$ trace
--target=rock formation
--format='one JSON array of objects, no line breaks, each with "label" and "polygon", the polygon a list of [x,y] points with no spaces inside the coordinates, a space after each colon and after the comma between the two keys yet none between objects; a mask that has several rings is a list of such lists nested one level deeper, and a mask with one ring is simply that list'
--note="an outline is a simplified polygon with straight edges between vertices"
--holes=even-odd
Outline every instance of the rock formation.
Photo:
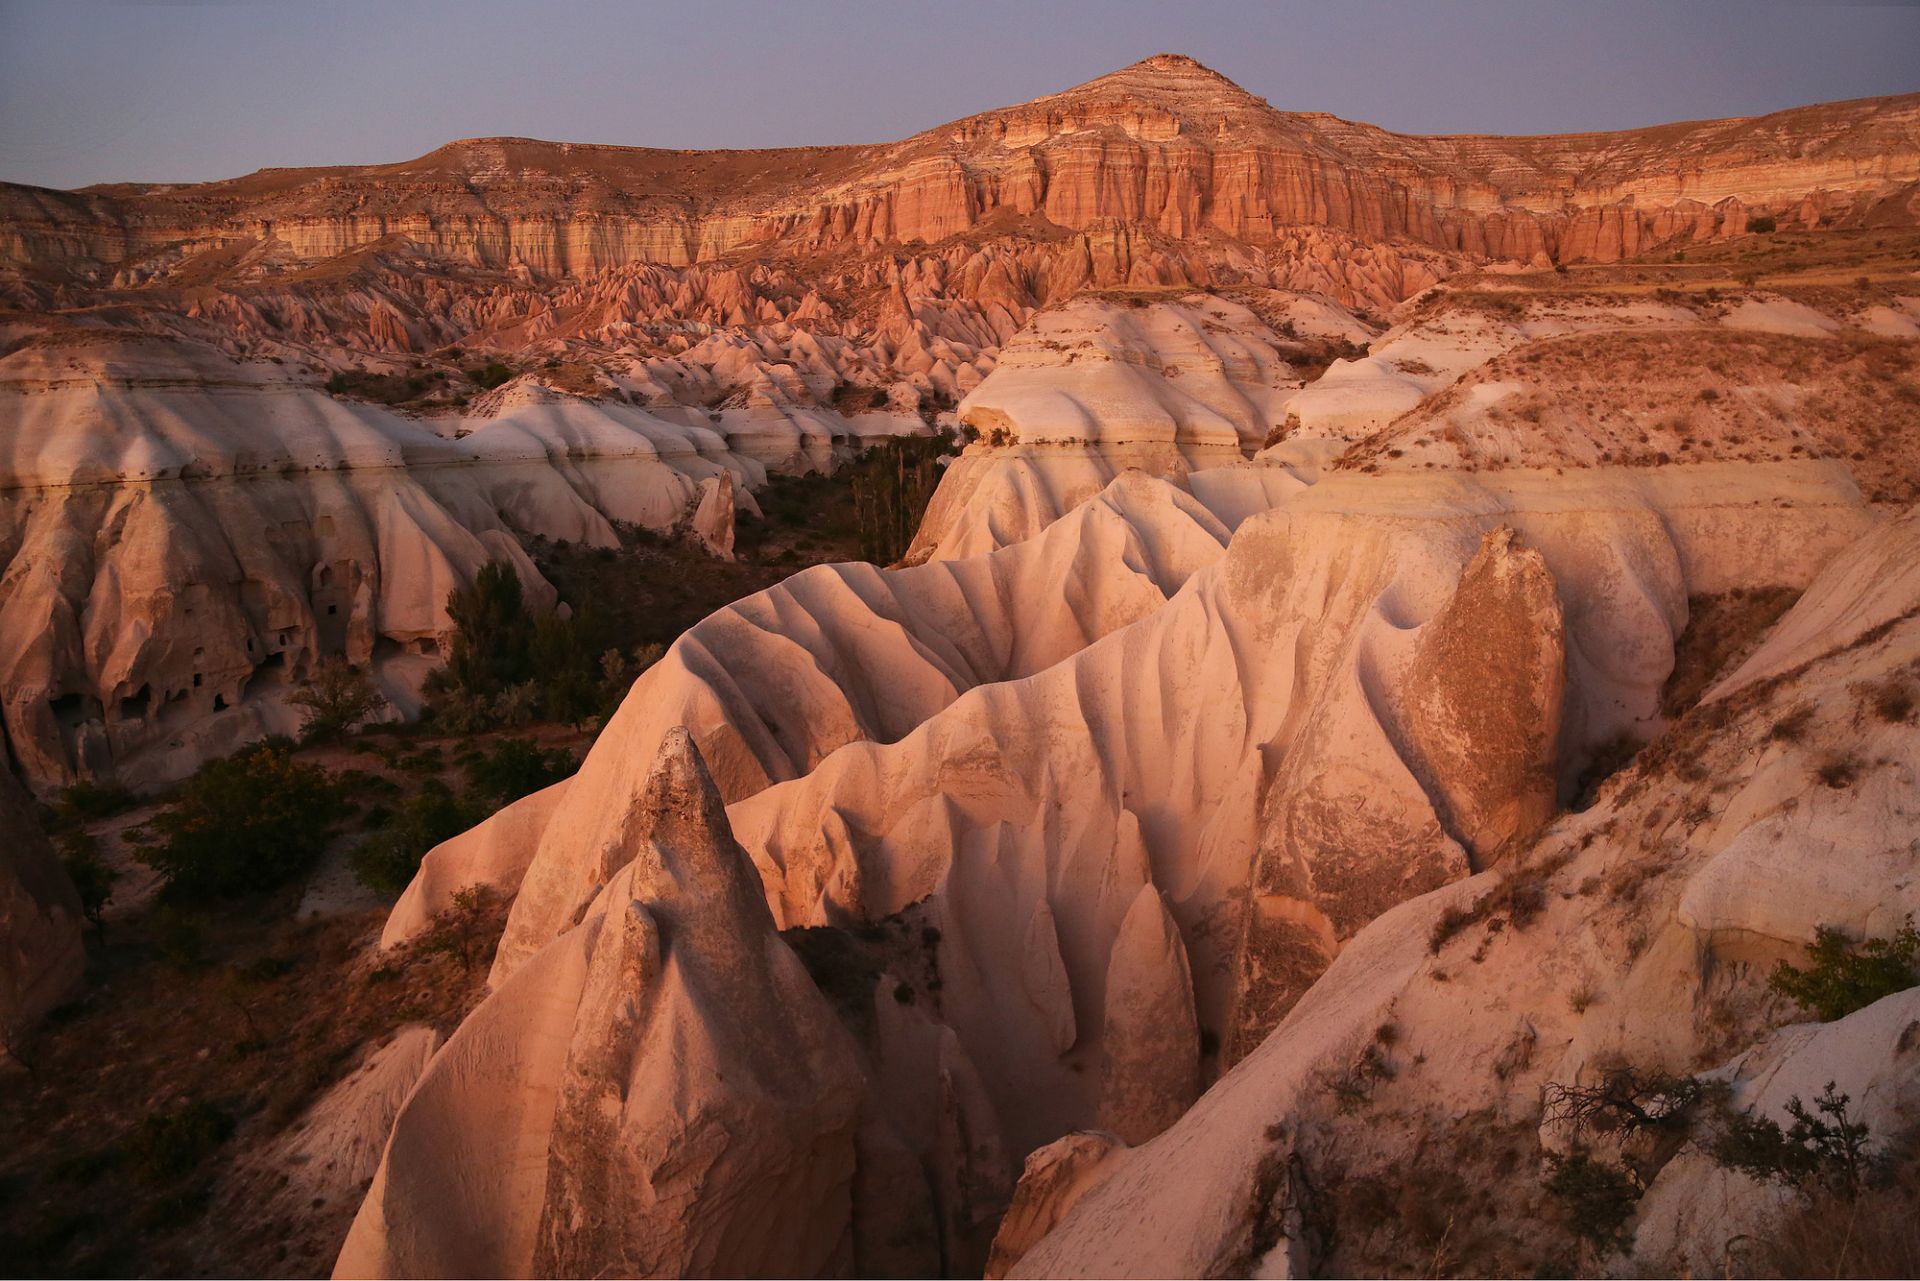
[{"label": "rock formation", "polygon": [[[1624,1064],[1643,1072],[1697,1072],[1732,1083],[1732,1104],[1783,1119],[1790,1096],[1810,1102],[1833,1080],[1881,1145],[1893,1141],[1915,1101],[1914,991],[1898,993],[1829,1025],[1794,1023],[1751,961],[1794,956],[1820,925],[1881,937],[1918,906],[1910,867],[1917,738],[1911,720],[1860,714],[1858,701],[1883,682],[1909,680],[1920,651],[1911,584],[1866,588],[1862,571],[1920,533],[1920,517],[1910,513],[1842,553],[1815,580],[1764,662],[1712,689],[1699,708],[1605,788],[1593,809],[1558,819],[1519,861],[1403,905],[1368,925],[1259,1049],[1160,1139],[1112,1156],[1009,1275],[1169,1275],[1257,1269],[1264,1275],[1380,1270],[1406,1248],[1429,1260],[1434,1245],[1413,1243],[1421,1208],[1375,1230],[1329,1236],[1325,1224],[1360,1225],[1326,1177],[1337,1162],[1342,1188],[1429,1181],[1408,1200],[1483,1181],[1500,1220],[1453,1241],[1446,1267],[1498,1272],[1552,1252],[1552,1211],[1537,1205],[1543,1152],[1565,1150],[1571,1136],[1539,1111],[1545,1085],[1589,1081]],[[1783,1190],[1730,1172],[1692,1144],[1664,1150],[1635,1217],[1634,1266],[1660,1272],[1726,1266],[1784,1211]],[[1839,791],[1817,768],[1827,752],[1855,753],[1863,773]],[[1860,608],[1891,611],[1892,626],[1856,631],[1833,623]],[[1805,741],[1771,728],[1795,707],[1810,711]],[[1286,1186],[1320,1188],[1322,1201],[1281,1209]],[[1048,1164],[1034,1166],[1036,1197]]]},{"label": "rock formation", "polygon": [[[473,139],[399,165],[261,173],[219,184],[0,194],[0,680],[9,743],[36,787],[109,774],[156,783],[285,720],[284,685],[335,651],[369,664],[399,705],[437,659],[447,591],[499,558],[551,604],[524,538],[613,545],[620,523],[681,532],[724,559],[770,470],[826,469],[889,434],[961,431],[903,566],[819,565],[708,615],[642,674],[576,773],[430,850],[380,939],[401,946],[473,885],[511,900],[483,1001],[441,1046],[422,1030],[378,1048],[253,1170],[279,1207],[370,1178],[336,1275],[1256,1275],[1523,1270],[1567,1262],[1540,1176],[1579,1144],[1622,1157],[1627,1136],[1570,1135],[1541,1100],[1628,1067],[1711,1082],[1714,1095],[1770,1115],[1834,1078],[1883,1134],[1915,1107],[1911,991],[1821,1025],[1797,1024],[1764,974],[1826,928],[1884,937],[1911,911],[1920,623],[1920,298],[1911,284],[1920,98],[1829,104],[1759,118],[1564,138],[1415,138],[1267,106],[1190,60],[1165,54],[1072,90],[881,146],[712,154]],[[1637,1159],[1636,1254],[1591,1260],[1617,1270],[1720,1270],[1780,1195],[1728,1170],[1694,1131]],[[32,886],[0,904],[14,990],[43,1007],[79,955],[70,904]],[[1728,603],[1805,594],[1765,636]]]},{"label": "rock formation", "polygon": [[[1536,411],[1490,360],[1538,322],[1521,318],[1450,365],[1434,317],[1303,389],[1302,339],[1364,343],[1377,326],[1346,309],[1386,309],[1465,269],[1489,263],[1603,262],[1742,235],[1760,210],[1780,224],[1823,230],[1909,223],[1920,166],[1910,97],[1832,104],[1749,119],[1560,138],[1418,138],[1268,106],[1190,59],[1163,54],[1071,90],[878,146],[712,154],[477,138],[395,165],[263,172],[223,182],[60,193],[0,184],[0,698],[9,743],[37,791],[96,776],[156,785],[264,733],[292,728],[282,688],[326,652],[376,664],[391,705],[408,712],[446,624],[438,604],[486,556],[514,559],[537,594],[519,535],[606,543],[612,521],[688,529],[725,555],[725,486],[748,511],[765,469],[819,469],[877,436],[923,431],[958,401],[985,440],[1018,439],[1016,452],[960,459],[911,556],[965,556],[1024,539],[1134,465],[1174,479],[1277,439],[1288,465],[1311,471],[1362,435],[1468,373],[1401,433],[1359,448],[1416,467],[1447,451],[1531,465],[1682,455],[1684,424],[1613,437],[1569,429],[1549,402],[1537,442],[1488,427]],[[1722,310],[1739,361],[1779,365],[1769,343],[1796,325],[1827,333],[1851,323],[1790,300],[1756,298]],[[1747,456],[1823,451],[1763,427]],[[1863,324],[1914,327],[1897,297]],[[1731,395],[1707,413],[1738,421],[1761,407]],[[1072,304],[1094,290],[1131,291],[1110,306]]]},{"label": "rock formation", "polygon": [[336,1268],[337,1276],[514,1275],[817,1275],[843,1270],[851,1263],[851,1187],[861,1079],[847,1036],[774,928],[751,864],[732,840],[718,796],[689,737],[677,732],[664,742],[640,801],[625,815],[622,845],[606,852],[606,883],[592,910],[481,1005],[429,1064],[399,1113],[385,1156]]},{"label": "rock formation", "polygon": [[[1281,288],[1350,282],[1317,233],[1503,259],[1619,260],[1657,241],[1716,234],[1760,207],[1809,224],[1909,198],[1920,164],[1911,136],[1912,98],[1858,100],[1741,119],[1611,133],[1523,138],[1405,136],[1315,113],[1280,112],[1189,58],[1164,53],[1054,96],[956,121],[892,145],[697,153],[492,138],[465,139],[399,165],[264,171],[226,182],[66,193],[5,187],[6,250],[17,259],[95,264],[139,282],[174,255],[268,242],[296,261],[320,259],[401,236],[449,259],[547,276],[581,276],[637,260],[679,265],[714,260],[751,246],[806,251],[946,240],[1021,219],[1083,233],[1118,225],[1174,242],[1161,261],[1138,255],[1115,283],[1167,283],[1166,272],[1190,269],[1179,243],[1216,236],[1270,249]],[[1093,245],[1075,245],[1054,270],[1094,274]],[[1387,290],[1404,297],[1407,256],[1388,254]],[[1125,235],[1099,250],[1127,252]]]}]

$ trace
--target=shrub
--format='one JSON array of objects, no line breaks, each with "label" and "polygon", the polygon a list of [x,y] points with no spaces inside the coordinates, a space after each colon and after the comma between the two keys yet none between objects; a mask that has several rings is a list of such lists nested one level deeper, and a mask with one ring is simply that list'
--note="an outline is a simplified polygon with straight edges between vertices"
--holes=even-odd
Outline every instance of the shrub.
[{"label": "shrub", "polygon": [[1777,227],[1777,220],[1775,216],[1770,214],[1761,214],[1750,218],[1747,224],[1747,229],[1752,232],[1764,234],[1774,232]]},{"label": "shrub", "polygon": [[1899,678],[1891,678],[1872,687],[1869,692],[1869,699],[1876,715],[1880,720],[1895,724],[1904,723],[1912,719],[1915,703],[1913,692]]},{"label": "shrub", "polygon": [[1794,1121],[1784,1132],[1777,1121],[1748,1112],[1729,1117],[1709,1150],[1718,1163],[1762,1181],[1774,1181],[1804,1188],[1816,1182],[1853,1194],[1863,1188],[1870,1165],[1867,1155],[1869,1128],[1848,1115],[1849,1096],[1838,1091],[1831,1080],[1809,1109],[1797,1094],[1788,1101],[1787,1110]]},{"label": "shrub", "polygon": [[55,806],[62,822],[87,822],[113,816],[131,807],[137,799],[131,790],[118,784],[89,781],[82,781],[65,788],[59,795]]},{"label": "shrub", "polygon": [[104,938],[103,910],[112,899],[112,884],[118,874],[101,859],[96,841],[82,829],[64,834],[59,843],[62,864],[74,886],[80,900],[84,916],[93,926],[98,938]]},{"label": "shrub", "polygon": [[1626,1248],[1631,1238],[1625,1227],[1634,1212],[1641,1190],[1630,1174],[1623,1169],[1578,1150],[1568,1155],[1548,1153],[1549,1173],[1542,1186],[1558,1203],[1565,1227],[1571,1234],[1605,1254]]},{"label": "shrub", "polygon": [[233,1118],[221,1109],[204,1101],[194,1101],[164,1112],[149,1115],[132,1137],[129,1147],[133,1167],[142,1177],[152,1182],[162,1182],[190,1172],[232,1135],[235,1125]]},{"label": "shrub", "polygon": [[183,786],[179,802],[150,821],[161,842],[141,852],[141,858],[166,876],[168,890],[195,896],[225,896],[277,888],[306,870],[323,850],[345,807],[337,784],[325,770],[293,761],[284,746],[264,743],[241,754],[207,763]]},{"label": "shrub", "polygon": [[339,655],[323,659],[310,682],[290,696],[289,703],[304,709],[302,736],[306,741],[324,741],[344,735],[365,721],[384,704],[385,700],[368,676]]},{"label": "shrub", "polygon": [[1607,1071],[1598,1083],[1591,1085],[1551,1083],[1545,1089],[1544,1122],[1566,1126],[1576,1133],[1596,1132],[1628,1134],[1643,1130],[1681,1131],[1690,1124],[1696,1108],[1716,1090],[1696,1078],[1654,1073],[1643,1074],[1625,1066]]},{"label": "shrub", "polygon": [[490,753],[466,765],[468,777],[479,792],[497,805],[505,805],[570,776],[578,766],[572,755],[563,749],[543,749],[524,739],[508,739],[498,744]]},{"label": "shrub", "polygon": [[1892,994],[1914,986],[1920,978],[1916,973],[1916,960],[1920,958],[1920,936],[1910,915],[1903,926],[1888,938],[1868,940],[1857,946],[1842,931],[1825,925],[1816,929],[1815,940],[1805,948],[1807,961],[1804,967],[1781,961],[1769,977],[1769,989],[1814,1012],[1821,1022],[1832,1022]]},{"label": "shrub", "polygon": [[1801,705],[1778,718],[1768,732],[1768,740],[1797,743],[1803,739],[1814,718],[1814,712],[1811,706]]},{"label": "shrub", "polygon": [[488,886],[475,884],[454,892],[450,908],[435,915],[430,929],[417,938],[411,946],[415,953],[423,955],[443,955],[455,960],[466,970],[489,959],[492,944],[496,946],[501,932],[493,915],[495,894]]},{"label": "shrub", "polygon": [[490,361],[484,365],[465,371],[469,379],[484,390],[490,390],[502,385],[514,377],[512,369],[498,361]]},{"label": "shrub", "polygon": [[1836,753],[1824,756],[1815,768],[1815,774],[1825,786],[1838,790],[1849,788],[1858,779],[1861,768],[1859,760],[1850,754]]},{"label": "shrub", "polygon": [[348,856],[358,880],[379,893],[397,894],[404,889],[418,871],[423,856],[438,844],[467,830],[486,815],[482,809],[456,794],[438,779],[430,781]]}]

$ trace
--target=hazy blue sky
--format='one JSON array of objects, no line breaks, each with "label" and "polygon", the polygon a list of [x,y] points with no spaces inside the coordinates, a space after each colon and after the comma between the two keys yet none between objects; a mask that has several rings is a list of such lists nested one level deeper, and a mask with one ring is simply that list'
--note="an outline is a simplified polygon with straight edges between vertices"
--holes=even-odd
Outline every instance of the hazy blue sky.
[{"label": "hazy blue sky", "polygon": [[268,165],[380,162],[410,158],[458,136],[514,134],[562,140],[709,148],[891,140],[975,111],[1057,91],[1160,50],[1190,53],[1283,109],[1322,110],[1408,132],[1561,132],[1760,112],[1807,102],[1920,90],[1920,4],[1600,0],[1219,1],[805,0],[541,3],[536,0],[0,0],[0,178],[63,187],[110,180],[194,180],[230,176]]}]

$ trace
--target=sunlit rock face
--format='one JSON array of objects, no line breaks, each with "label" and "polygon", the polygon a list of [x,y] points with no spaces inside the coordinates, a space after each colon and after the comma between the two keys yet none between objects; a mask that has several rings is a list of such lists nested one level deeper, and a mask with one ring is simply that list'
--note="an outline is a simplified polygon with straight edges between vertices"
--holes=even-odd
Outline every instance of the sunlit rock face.
[{"label": "sunlit rock face", "polygon": [[[1920,175],[1913,97],[1579,138],[1413,138],[1266,105],[1189,59],[1164,54],[1072,90],[881,146],[701,154],[479,138],[401,164],[73,194],[0,187],[0,553],[0,695],[11,753],[42,791],[88,776],[156,783],[292,720],[284,695],[329,653],[368,664],[403,713],[446,639],[446,593],[504,559],[537,605],[557,603],[526,550],[534,537],[611,547],[622,523],[675,532],[722,559],[771,472],[828,468],[888,435],[963,432],[903,563],[819,565],[709,614],[645,671],[575,774],[431,850],[379,940],[404,946],[476,885],[511,901],[482,1002],[445,1040],[416,1028],[375,1051],[251,1168],[282,1204],[363,1195],[337,1275],[1376,1275],[1432,1269],[1400,1230],[1322,1232],[1295,1195],[1327,1169],[1418,1194],[1423,1160],[1506,1198],[1466,1271],[1534,1270],[1540,1164],[1568,1140],[1539,1124],[1542,1090],[1622,1060],[1721,1075],[1739,1100],[1780,1115],[1790,1085],[1844,1075],[1880,1127],[1911,1105],[1911,1002],[1901,995],[1818,1029],[1783,1028],[1758,976],[1827,925],[1883,935],[1912,909],[1913,727],[1859,701],[1914,680],[1915,298],[1895,272],[1860,285],[1616,293],[1556,271],[1741,236],[1760,213],[1791,229],[1904,228]],[[1648,1181],[1641,1243],[1665,1271],[1707,1269],[1775,1204],[1684,1144]],[[80,962],[75,907],[38,863],[0,867],[0,994],[26,1017],[55,1000]],[[1684,700],[1673,680],[1717,601],[1804,594],[1770,634],[1734,637]],[[1820,746],[1774,731],[1804,703]]]},{"label": "sunlit rock face", "polygon": [[[851,1266],[855,1130],[864,1086],[852,1042],[785,943],[778,938],[752,864],[730,836],[722,803],[689,736],[676,731],[663,745],[608,864],[617,866],[595,907],[480,1006],[428,1064],[395,1120],[392,1138],[335,1270],[338,1276],[553,1275],[827,1275]],[[448,1180],[448,1161],[468,1172]]]},{"label": "sunlit rock face", "polygon": [[[1911,99],[1886,99],[1622,134],[1510,139],[1406,137],[1322,115],[1279,112],[1188,58],[1163,54],[1056,95],[962,120],[892,144],[716,154],[474,138],[395,165],[263,172],[223,182],[63,193],[0,184],[0,491],[0,694],[9,742],[37,791],[96,776],[157,785],[262,734],[294,728],[283,694],[325,652],[373,663],[394,707],[409,712],[446,624],[443,596],[488,557],[512,560],[535,597],[545,590],[517,545],[526,534],[606,544],[612,521],[690,530],[719,555],[731,554],[728,507],[749,512],[766,470],[817,470],[884,436],[927,431],[952,407],[1015,453],[956,461],[911,558],[969,555],[1025,538],[1132,465],[1175,480],[1287,436],[1288,464],[1310,476],[1330,438],[1418,403],[1445,361],[1350,362],[1304,390],[1295,339],[1367,343],[1385,310],[1461,270],[1490,262],[1612,261],[1648,248],[1737,235],[1758,209],[1786,225],[1827,228],[1909,222],[1919,164]],[[1786,322],[1774,303],[1729,321],[1759,332]],[[1134,295],[1085,311],[1071,300],[1117,289]],[[1505,439],[1462,427],[1469,447],[1493,449]],[[1181,301],[1195,287],[1251,296]],[[1390,447],[1425,458],[1436,446],[1418,439]]]},{"label": "sunlit rock face", "polygon": [[[1511,938],[1528,984],[1566,977],[1508,906],[1478,951],[1495,984],[1462,1007],[1438,977],[1434,1008],[1341,1004],[1360,984],[1395,984],[1432,963],[1435,913],[1560,849],[1581,860],[1628,859],[1626,834],[1706,812],[1711,776],[1662,777],[1657,822],[1626,794],[1568,816],[1596,758],[1667,727],[1675,662],[1702,599],[1802,590],[1824,623],[1787,616],[1778,637],[1866,634],[1897,616],[1899,540],[1855,478],[1906,484],[1902,458],[1851,460],[1867,420],[1810,418],[1786,398],[1777,424],[1697,433],[1689,461],[1617,454],[1643,409],[1625,392],[1607,415],[1491,413],[1473,388],[1578,405],[1584,366],[1548,359],[1570,341],[1615,351],[1692,336],[1713,361],[1747,350],[1740,326],[1678,307],[1600,301],[1492,317],[1452,298],[1408,311],[1369,354],[1308,382],[1288,358],[1306,337],[1356,342],[1374,332],[1346,310],[1276,294],[1245,301],[1181,290],[1155,298],[1085,297],[1035,316],[959,410],[981,438],[948,468],[909,567],[818,567],[708,617],[643,677],[573,779],[522,801],[432,852],[387,928],[389,945],[411,937],[466,884],[514,898],[491,978],[504,1020],[531,1029],[517,1003],[622,887],[651,761],[684,730],[705,759],[770,913],[851,1036],[861,1093],[849,1196],[852,1267],[861,1272],[1129,1269],[1094,1239],[1130,1215],[1162,1235],[1148,1268],[1231,1271],[1264,1222],[1235,1187],[1262,1158],[1234,1132],[1217,1164],[1162,1173],[1163,1152],[1282,1055],[1295,1075],[1235,1114],[1271,1145],[1267,1099],[1323,1123],[1332,1060],[1403,1016],[1437,1037],[1428,1064],[1501,1062],[1516,1108],[1541,1082],[1514,1063],[1492,949]],[[1589,932],[1567,954],[1617,964],[1637,926],[1656,938],[1667,909],[1629,902],[1564,923]],[[1759,882],[1706,879],[1698,912],[1760,910]],[[1356,408],[1400,377],[1417,382],[1414,409],[1371,426]],[[1466,1078],[1436,1065],[1431,1105],[1452,1116],[1472,1110]],[[1613,1023],[1589,1022],[1569,1071],[1612,1053]],[[1796,671],[1804,653],[1755,648],[1751,672]],[[1204,1178],[1219,1206],[1196,1211],[1165,1181]],[[1662,1054],[1725,1054],[1690,1031],[1659,1042]],[[575,1183],[582,1222],[622,1201]],[[1820,376],[1838,386],[1858,352],[1836,346]],[[1137,1174],[1178,1209],[1175,1224],[1132,1188]],[[1657,965],[1698,954],[1699,938],[1659,945]],[[1745,947],[1745,927],[1713,928],[1714,946]],[[1403,1158],[1380,1138],[1355,1148],[1386,1164]],[[1313,399],[1343,369],[1355,395]],[[1776,950],[1812,929],[1769,924]],[[1655,984],[1682,982],[1658,967],[1620,984]],[[1822,899],[1845,920],[1865,901]],[[1792,858],[1766,865],[1797,886]],[[563,1110],[528,1094],[540,1118]]]},{"label": "sunlit rock face", "polygon": [[1165,53],[1048,98],[963,119],[893,144],[697,154],[504,138],[464,139],[402,164],[320,170],[271,170],[219,183],[75,194],[5,187],[4,249],[17,260],[97,263],[137,281],[165,268],[176,248],[272,240],[295,260],[319,260],[398,236],[445,258],[544,277],[585,276],[637,260],[676,266],[722,258],[746,247],[812,251],[978,237],[1018,221],[1090,235],[1051,257],[1050,274],[1131,284],[1196,283],[1213,252],[1156,247],[1223,237],[1268,258],[1273,284],[1376,299],[1413,292],[1432,252],[1485,258],[1617,261],[1654,241],[1740,229],[1756,205],[1804,222],[1860,216],[1920,176],[1910,97],[1801,108],[1764,117],[1613,133],[1519,138],[1406,136],[1316,113],[1281,112],[1189,58]]}]

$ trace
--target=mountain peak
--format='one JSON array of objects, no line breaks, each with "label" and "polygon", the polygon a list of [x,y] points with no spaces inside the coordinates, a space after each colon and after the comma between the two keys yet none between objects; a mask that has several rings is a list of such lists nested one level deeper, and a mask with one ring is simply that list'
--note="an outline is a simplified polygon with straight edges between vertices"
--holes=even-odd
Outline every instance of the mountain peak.
[{"label": "mountain peak", "polygon": [[1266,107],[1265,100],[1245,90],[1231,79],[1187,55],[1163,51],[1066,90],[1028,103],[1024,107],[1055,107],[1065,102],[1110,102],[1143,103],[1182,116],[1197,112],[1210,116]]}]

